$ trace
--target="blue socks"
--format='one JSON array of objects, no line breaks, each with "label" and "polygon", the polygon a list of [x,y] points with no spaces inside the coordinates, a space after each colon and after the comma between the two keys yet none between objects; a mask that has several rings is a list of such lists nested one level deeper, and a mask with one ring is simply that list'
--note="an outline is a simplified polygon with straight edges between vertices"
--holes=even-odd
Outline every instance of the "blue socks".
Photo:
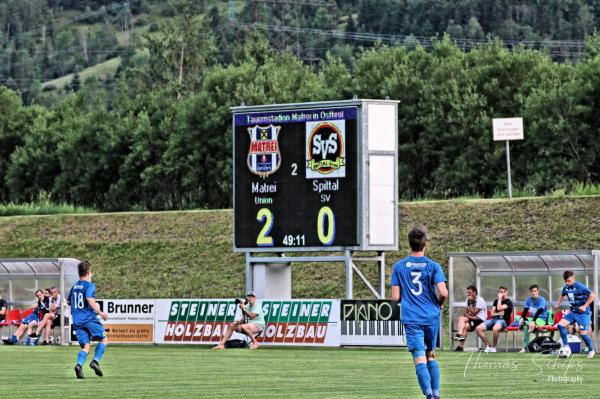
[{"label": "blue socks", "polygon": [[[564,346],[568,345],[567,331],[565,327],[560,325],[558,325],[558,327],[563,345]],[[585,343],[591,352],[595,350],[591,338],[586,333],[585,335],[581,334],[580,335],[581,338]]]},{"label": "blue socks", "polygon": [[93,360],[97,361],[98,363],[101,359],[105,351],[107,345],[106,344],[101,342],[96,346],[95,352]]},{"label": "blue socks", "polygon": [[83,366],[83,365],[85,361],[87,356],[87,352],[86,352],[82,350],[78,353],[77,358],[77,364],[81,366]]},{"label": "blue socks", "polygon": [[588,347],[590,351],[595,351],[593,345],[591,338],[587,334],[585,335],[581,335],[581,339],[585,342]]},{"label": "blue socks", "polygon": [[568,344],[567,331],[565,327],[559,324],[558,327],[562,341],[563,346],[567,346]]},{"label": "blue socks", "polygon": [[430,374],[426,363],[420,363],[415,365],[416,372],[418,381],[422,391],[424,395],[432,395],[431,380]]},{"label": "blue socks", "polygon": [[[99,343],[96,347],[93,360],[97,362],[99,362],[101,359],[105,351],[107,345],[103,343]],[[78,353],[77,358],[77,363],[78,365],[83,366],[84,363],[87,357],[88,353],[83,350],[82,350]]]},{"label": "blue socks", "polygon": [[440,371],[439,366],[437,360],[429,360],[427,365],[431,380],[431,386],[434,396],[440,396]]},{"label": "blue socks", "polygon": [[18,341],[17,337],[15,336],[17,335],[13,335],[11,336],[11,340],[13,343],[17,343]]}]

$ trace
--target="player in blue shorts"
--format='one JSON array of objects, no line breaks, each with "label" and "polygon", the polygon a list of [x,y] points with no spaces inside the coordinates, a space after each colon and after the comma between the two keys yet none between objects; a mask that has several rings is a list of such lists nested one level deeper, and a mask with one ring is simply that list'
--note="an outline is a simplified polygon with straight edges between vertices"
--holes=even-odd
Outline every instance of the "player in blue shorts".
[{"label": "player in blue shorts", "polygon": [[[446,278],[440,265],[424,255],[428,242],[426,227],[411,228],[408,234],[408,239],[411,250],[410,256],[400,260],[394,266],[392,274],[392,300],[401,303],[401,316],[407,340],[408,348],[414,358],[417,378],[423,394],[429,399],[438,399],[440,395],[440,375],[439,366],[435,356],[435,351],[439,329],[440,310],[448,296],[446,285]],[[440,296],[439,300],[436,292],[436,286]]]},{"label": "player in blue shorts", "polygon": [[571,312],[565,315],[558,324],[558,328],[561,336],[563,347],[568,345],[566,326],[576,323],[579,325],[581,339],[585,342],[589,349],[588,358],[593,358],[595,354],[594,346],[591,339],[588,334],[591,323],[591,313],[589,305],[593,302],[595,295],[587,286],[575,281],[575,277],[573,271],[564,271],[563,276],[565,283],[562,291],[562,295],[554,307],[555,310],[557,311],[561,302],[566,299],[571,304]]},{"label": "player in blue shorts", "polygon": [[73,327],[76,331],[76,335],[81,349],[77,357],[77,363],[74,369],[77,377],[81,379],[85,378],[83,372],[82,367],[85,361],[90,348],[90,341],[101,341],[97,344],[93,360],[89,365],[94,371],[97,376],[103,376],[99,364],[108,343],[102,323],[98,320],[98,314],[105,320],[109,317],[104,311],[103,313],[95,300],[95,294],[96,288],[92,281],[91,264],[87,261],[83,261],[78,264],[78,272],[80,279],[71,289],[68,298],[73,320]]}]

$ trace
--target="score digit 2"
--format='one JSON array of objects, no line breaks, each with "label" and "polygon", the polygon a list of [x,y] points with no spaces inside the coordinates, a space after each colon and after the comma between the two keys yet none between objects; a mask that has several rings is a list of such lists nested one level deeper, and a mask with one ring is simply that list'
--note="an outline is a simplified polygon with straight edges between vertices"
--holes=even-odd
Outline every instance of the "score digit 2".
[{"label": "score digit 2", "polygon": [[262,208],[258,211],[256,220],[260,223],[265,223],[259,234],[257,238],[256,242],[258,246],[273,246],[273,238],[269,236],[270,233],[273,226],[273,214],[268,208]]}]

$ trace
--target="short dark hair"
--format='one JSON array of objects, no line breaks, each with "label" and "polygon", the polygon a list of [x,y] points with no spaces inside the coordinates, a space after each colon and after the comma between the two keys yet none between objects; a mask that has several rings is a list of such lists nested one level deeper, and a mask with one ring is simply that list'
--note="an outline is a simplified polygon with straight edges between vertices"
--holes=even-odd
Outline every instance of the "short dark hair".
[{"label": "short dark hair", "polygon": [[535,288],[539,290],[539,286],[537,284],[534,284],[530,285],[528,290],[530,291]]},{"label": "short dark hair", "polygon": [[476,295],[478,294],[478,290],[477,290],[476,286],[472,285],[469,285],[467,288],[467,290],[473,291]]},{"label": "short dark hair", "polygon": [[499,289],[500,290],[502,289],[506,291],[507,292],[509,292],[509,289],[508,288],[504,286],[500,286]]},{"label": "short dark hair", "polygon": [[566,280],[574,275],[573,271],[567,270],[563,273],[563,278],[566,282]]},{"label": "short dark hair", "polygon": [[408,234],[408,239],[410,247],[414,251],[419,251],[423,250],[425,246],[428,239],[427,234],[427,229],[424,225],[419,227],[415,227],[411,228]]},{"label": "short dark hair", "polygon": [[89,261],[85,260],[78,264],[78,271],[79,277],[83,277],[89,274],[91,267],[91,265]]},{"label": "short dark hair", "polygon": [[43,291],[38,289],[36,290],[35,290],[34,294],[37,294],[38,292],[43,293]]}]

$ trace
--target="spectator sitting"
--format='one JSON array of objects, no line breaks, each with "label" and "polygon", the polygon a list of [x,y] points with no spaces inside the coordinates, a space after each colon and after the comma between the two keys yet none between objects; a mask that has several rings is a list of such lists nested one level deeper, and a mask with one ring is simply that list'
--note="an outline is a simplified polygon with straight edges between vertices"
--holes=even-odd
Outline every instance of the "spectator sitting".
[{"label": "spectator sitting", "polygon": [[35,339],[41,336],[40,331],[45,328],[45,339],[41,343],[41,345],[48,345],[50,333],[53,328],[60,326],[60,314],[62,297],[56,287],[50,287],[50,295],[49,312],[44,315],[42,319],[38,324],[36,332],[31,333],[28,337]]},{"label": "spectator sitting", "polygon": [[18,341],[25,333],[31,334],[33,329],[38,323],[40,318],[40,314],[47,312],[48,308],[48,304],[45,299],[42,290],[36,290],[35,293],[37,299],[37,303],[30,308],[34,310],[31,314],[21,321],[21,324],[15,333],[8,339],[3,340],[3,343],[7,345],[15,345]]},{"label": "spectator sitting", "polygon": [[221,341],[212,349],[224,349],[227,341],[232,335],[234,331],[247,335],[251,340],[250,349],[255,349],[259,347],[255,337],[264,330],[265,324],[264,316],[261,304],[256,299],[254,291],[250,291],[245,295],[248,303],[246,307],[243,301],[239,303],[239,306],[242,311],[243,317],[233,323],[229,324],[228,328],[223,333]]},{"label": "spectator sitting", "polygon": [[520,326],[523,330],[524,336],[523,343],[523,347],[520,351],[520,353],[524,353],[528,351],[528,347],[530,338],[530,333],[534,331],[538,327],[546,326],[548,317],[547,306],[546,299],[539,295],[539,285],[534,284],[529,287],[529,291],[531,292],[531,296],[526,299],[520,322]]},{"label": "spectator sitting", "polygon": [[476,287],[472,285],[467,287],[467,306],[463,312],[463,315],[459,317],[457,334],[454,336],[454,340],[458,341],[458,344],[454,351],[463,351],[466,338],[469,331],[474,331],[476,327],[485,321],[487,317],[487,308],[485,300],[482,297],[478,296],[478,292]]},{"label": "spectator sitting", "polygon": [[[478,335],[486,345],[485,352],[488,353],[492,352],[493,353],[497,352],[497,345],[499,334],[509,324],[513,310],[513,303],[508,297],[508,289],[500,285],[498,293],[498,298],[493,301],[491,312],[492,318],[487,320],[475,328]],[[485,334],[486,330],[493,330],[493,345],[490,346],[490,344]]]},{"label": "spectator sitting", "polygon": [[45,305],[45,307],[41,309],[40,310],[39,319],[42,320],[45,315],[49,312],[50,304],[50,299],[51,295],[50,288],[46,288],[44,289],[43,290],[43,294],[44,298],[43,301]]}]

